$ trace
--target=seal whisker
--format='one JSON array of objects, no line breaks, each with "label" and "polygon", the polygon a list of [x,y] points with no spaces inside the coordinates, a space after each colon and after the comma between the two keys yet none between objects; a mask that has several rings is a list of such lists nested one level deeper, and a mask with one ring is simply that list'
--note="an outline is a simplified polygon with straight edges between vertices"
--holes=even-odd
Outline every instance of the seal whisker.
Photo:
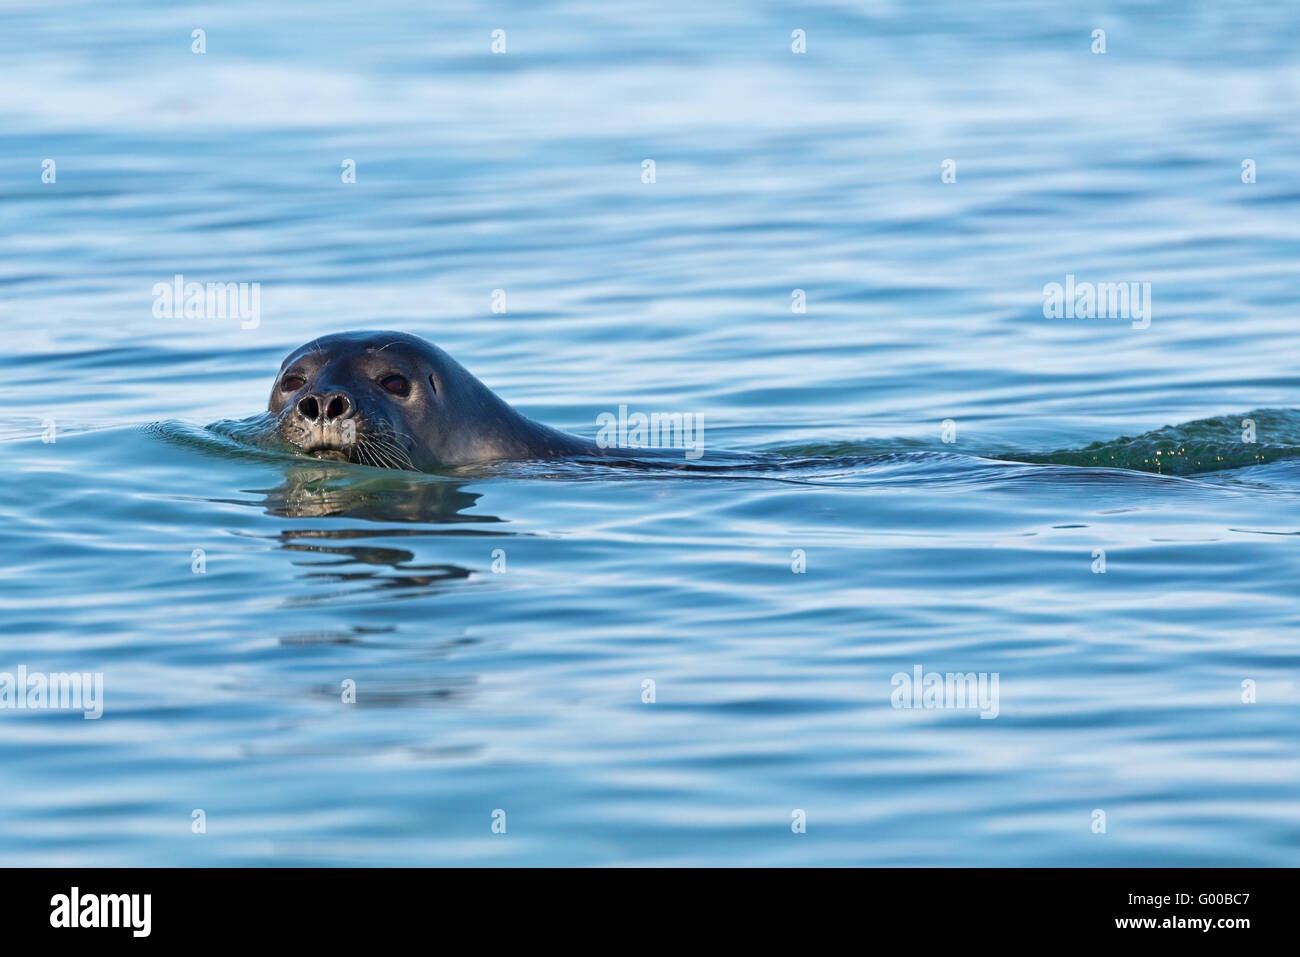
[{"label": "seal whisker", "polygon": [[384,468],[401,469],[401,465],[396,461],[396,457],[393,453],[399,451],[391,441],[384,437],[384,432],[375,432],[363,436],[359,444],[364,455],[375,467]]},{"label": "seal whisker", "polygon": [[365,450],[369,463],[374,467],[379,468],[383,468],[387,467],[378,451],[372,443],[367,443]]},{"label": "seal whisker", "polygon": [[368,465],[372,464],[371,457],[369,451],[368,444],[362,436],[354,443],[353,448],[359,460],[359,464]]},{"label": "seal whisker", "polygon": [[406,468],[410,470],[414,470],[409,456],[403,448],[390,438],[380,435],[371,439],[374,446],[394,468]]},{"label": "seal whisker", "polygon": [[387,446],[387,457],[394,462],[394,466],[408,470],[415,471],[415,468],[406,450],[394,444]]},{"label": "seal whisker", "polygon": [[380,446],[384,453],[385,458],[391,463],[393,468],[415,470],[409,456],[406,451],[394,442],[387,440],[383,440]]},{"label": "seal whisker", "polygon": [[364,437],[368,447],[384,461],[386,467],[398,469],[416,470],[408,452],[400,443],[398,434],[386,420],[375,420],[368,423],[369,429]]}]

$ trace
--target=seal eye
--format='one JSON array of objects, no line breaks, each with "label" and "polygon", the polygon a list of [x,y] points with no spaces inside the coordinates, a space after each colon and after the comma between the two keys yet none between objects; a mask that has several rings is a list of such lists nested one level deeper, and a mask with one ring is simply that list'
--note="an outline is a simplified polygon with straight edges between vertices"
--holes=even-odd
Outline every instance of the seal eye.
[{"label": "seal eye", "polygon": [[281,390],[285,392],[291,392],[295,391],[303,386],[305,380],[301,376],[295,375],[287,375],[281,382]]},{"label": "seal eye", "polygon": [[391,375],[381,380],[380,385],[389,393],[400,397],[404,397],[408,395],[410,390],[410,384],[405,378],[399,375]]}]

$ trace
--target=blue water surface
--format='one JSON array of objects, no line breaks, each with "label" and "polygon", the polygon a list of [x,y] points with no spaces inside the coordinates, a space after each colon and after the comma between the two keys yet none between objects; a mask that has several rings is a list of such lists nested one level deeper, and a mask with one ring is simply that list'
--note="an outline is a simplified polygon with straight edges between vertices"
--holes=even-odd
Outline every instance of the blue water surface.
[{"label": "blue water surface", "polygon": [[[171,865],[1294,865],[1300,861],[1300,291],[1300,21],[1294,4],[1050,3],[445,2],[19,3],[0,10],[0,671],[103,673],[103,717],[68,710],[0,709],[0,864]],[[702,415],[709,450],[754,456],[745,468],[637,469],[563,463],[419,476],[246,449],[215,423],[262,412],[282,356],[315,335],[362,328],[407,330],[436,342],[527,415],[591,437],[605,411]],[[1151,320],[1046,317],[1043,288],[1075,280],[1150,283]],[[188,281],[260,283],[258,320],[157,315],[155,284]],[[998,709],[896,708],[894,675],[924,672],[998,675]]]}]

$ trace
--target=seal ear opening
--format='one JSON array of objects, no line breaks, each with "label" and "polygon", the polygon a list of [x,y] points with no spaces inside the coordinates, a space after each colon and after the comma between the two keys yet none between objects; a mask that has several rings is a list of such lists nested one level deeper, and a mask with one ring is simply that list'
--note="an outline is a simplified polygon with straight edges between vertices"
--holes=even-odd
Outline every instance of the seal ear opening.
[{"label": "seal ear opening", "polygon": [[437,395],[439,391],[433,373],[429,373],[428,378],[430,385],[433,390],[434,394]]}]

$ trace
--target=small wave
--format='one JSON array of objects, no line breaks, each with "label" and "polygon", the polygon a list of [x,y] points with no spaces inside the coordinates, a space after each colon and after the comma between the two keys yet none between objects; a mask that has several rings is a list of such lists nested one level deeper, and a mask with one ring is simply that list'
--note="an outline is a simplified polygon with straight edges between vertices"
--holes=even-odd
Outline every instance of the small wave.
[{"label": "small wave", "polygon": [[221,420],[204,427],[196,426],[175,420],[155,422],[146,427],[146,431],[172,444],[208,454],[231,458],[254,456],[270,460],[280,460],[293,454],[292,447],[279,438],[277,432],[268,428],[269,412],[239,420]]},{"label": "small wave", "polygon": [[1270,463],[1282,459],[1300,456],[1300,411],[1285,409],[1261,409],[1242,415],[1222,416],[1166,426],[1134,437],[1122,436],[1113,440],[1094,443],[1078,450],[1061,450],[1040,454],[1008,453],[1004,457],[1031,463],[1112,468],[1179,476],[1196,475]]},{"label": "small wave", "polygon": [[[615,457],[587,457],[545,462],[505,463],[448,470],[443,474],[459,477],[479,476],[594,479],[686,476],[777,479],[786,481],[842,484],[891,482],[962,483],[1032,478],[1046,465],[1056,478],[1089,483],[1122,473],[1145,473],[1173,478],[1213,474],[1300,457],[1300,410],[1264,409],[1248,413],[1197,420],[1085,446],[1042,453],[1011,449],[937,450],[915,440],[822,443],[772,448],[750,453],[712,451],[697,460],[667,456],[656,450],[641,456],[635,449]],[[175,421],[156,422],[148,429],[171,443],[226,457],[257,456],[268,460],[300,462],[304,458],[278,435],[268,412],[244,419],[219,421],[202,428]],[[339,462],[330,466],[340,470],[371,469]]]}]

